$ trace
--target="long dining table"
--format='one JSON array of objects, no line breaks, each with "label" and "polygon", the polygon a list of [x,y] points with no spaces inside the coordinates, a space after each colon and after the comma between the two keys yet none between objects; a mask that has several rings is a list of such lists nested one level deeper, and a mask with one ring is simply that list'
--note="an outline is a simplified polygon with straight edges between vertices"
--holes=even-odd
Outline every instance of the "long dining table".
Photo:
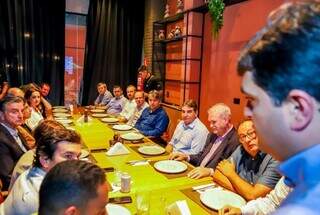
[{"label": "long dining table", "polygon": [[[184,175],[175,176],[173,173],[169,178],[168,174],[164,174],[156,170],[152,164],[157,161],[168,159],[168,153],[156,156],[150,156],[146,157],[138,152],[135,148],[144,145],[156,144],[146,137],[141,141],[137,143],[127,141],[123,141],[124,146],[129,150],[129,154],[122,155],[108,156],[106,153],[110,146],[109,141],[113,139],[115,132],[119,132],[121,134],[133,131],[116,131],[111,127],[115,124],[102,123],[101,118],[95,118],[90,113],[88,122],[83,122],[81,113],[83,109],[80,109],[72,114],[72,124],[67,125],[75,130],[81,135],[83,142],[83,147],[90,152],[89,160],[95,163],[103,169],[114,168],[115,171],[106,172],[107,181],[111,184],[115,183],[117,179],[116,171],[126,172],[131,176],[131,188],[129,193],[123,193],[119,191],[109,191],[109,198],[129,196],[133,199],[132,203],[120,204],[127,208],[132,214],[136,214],[136,207],[135,203],[136,193],[146,192],[149,196],[150,204],[149,214],[164,214],[164,207],[165,207],[179,200],[186,200],[192,214],[217,214],[217,212],[206,207],[200,203],[199,195],[196,191],[192,191],[192,187],[212,183],[212,180],[209,176],[201,179],[191,179]],[[146,159],[150,162],[145,165],[132,165],[127,162],[135,160],[143,160]],[[188,169],[194,168],[190,163],[184,162],[188,165]]]}]

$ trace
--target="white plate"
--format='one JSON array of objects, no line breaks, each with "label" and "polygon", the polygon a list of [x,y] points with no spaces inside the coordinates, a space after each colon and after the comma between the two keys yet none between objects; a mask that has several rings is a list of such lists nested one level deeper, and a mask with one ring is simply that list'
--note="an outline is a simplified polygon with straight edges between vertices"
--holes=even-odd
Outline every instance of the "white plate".
[{"label": "white plate", "polygon": [[65,120],[69,118],[65,116],[59,116],[54,118],[56,119],[54,120]]},{"label": "white plate", "polygon": [[54,106],[53,109],[67,109],[67,107],[65,106]]},{"label": "white plate", "polygon": [[106,209],[108,213],[108,215],[131,215],[130,211],[126,208],[120,205],[118,205],[109,203],[106,205]]},{"label": "white plate", "polygon": [[124,124],[122,125],[114,125],[112,128],[116,130],[119,130],[124,131],[132,129],[132,127],[128,125]]},{"label": "white plate", "polygon": [[109,123],[114,123],[119,121],[119,119],[115,118],[102,118],[101,121]]},{"label": "white plate", "polygon": [[108,115],[109,114],[100,113],[96,113],[91,115],[94,117],[99,117],[97,118],[107,117]]},{"label": "white plate", "polygon": [[154,164],[155,169],[156,169],[161,172],[168,173],[180,173],[185,171],[186,169],[187,171],[187,165],[182,162],[174,160],[162,160],[164,161],[159,161]]},{"label": "white plate", "polygon": [[132,132],[128,133],[120,135],[121,138],[127,140],[133,141],[134,140],[140,140],[144,138],[144,136],[142,134],[138,133],[137,133]]},{"label": "white plate", "polygon": [[62,124],[69,124],[73,122],[72,120],[68,119],[57,119],[55,120]]},{"label": "white plate", "polygon": [[201,202],[208,207],[215,210],[219,210],[220,209],[226,205],[228,205],[239,208],[247,203],[246,202],[241,196],[230,191],[218,189],[210,189],[201,194],[200,197]]},{"label": "white plate", "polygon": [[71,117],[71,114],[65,113],[53,113],[54,117]]},{"label": "white plate", "polygon": [[89,151],[88,151],[84,149],[81,150],[80,159],[81,159],[85,158],[89,156]]},{"label": "white plate", "polygon": [[66,129],[70,130],[75,131],[75,128],[69,126],[66,126],[65,125]]},{"label": "white plate", "polygon": [[151,146],[142,146],[138,148],[138,151],[143,154],[150,155],[159,155],[165,153],[165,149],[159,146],[155,145]]},{"label": "white plate", "polygon": [[106,110],[108,108],[105,106],[97,106],[94,108],[99,109]]},{"label": "white plate", "polygon": [[67,109],[63,109],[59,108],[61,109],[53,109],[52,112],[55,113],[65,113],[69,111]]},{"label": "white plate", "polygon": [[106,111],[102,109],[91,109],[93,110],[89,110],[93,113],[102,113]]}]

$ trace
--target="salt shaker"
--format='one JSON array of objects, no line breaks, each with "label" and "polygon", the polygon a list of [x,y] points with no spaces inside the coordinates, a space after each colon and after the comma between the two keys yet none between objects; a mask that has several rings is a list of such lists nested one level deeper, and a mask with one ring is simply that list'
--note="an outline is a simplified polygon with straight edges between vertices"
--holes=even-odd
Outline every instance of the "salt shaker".
[{"label": "salt shaker", "polygon": [[129,193],[131,188],[131,176],[127,173],[125,172],[121,174],[121,189],[120,191],[124,193]]}]

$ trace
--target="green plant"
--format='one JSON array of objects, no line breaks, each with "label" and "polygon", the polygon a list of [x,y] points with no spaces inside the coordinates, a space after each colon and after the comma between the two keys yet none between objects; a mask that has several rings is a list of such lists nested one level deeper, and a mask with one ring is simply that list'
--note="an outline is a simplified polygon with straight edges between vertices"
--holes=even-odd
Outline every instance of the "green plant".
[{"label": "green plant", "polygon": [[212,31],[214,38],[217,38],[219,34],[219,32],[223,25],[223,14],[225,7],[223,0],[209,0],[208,5],[209,13],[211,18],[212,24]]}]

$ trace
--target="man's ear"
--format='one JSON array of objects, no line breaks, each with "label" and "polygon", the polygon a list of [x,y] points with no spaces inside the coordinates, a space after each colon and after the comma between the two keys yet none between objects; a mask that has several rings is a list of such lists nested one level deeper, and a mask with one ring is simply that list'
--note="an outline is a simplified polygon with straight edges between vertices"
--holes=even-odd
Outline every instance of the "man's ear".
[{"label": "man's ear", "polygon": [[39,160],[41,164],[41,165],[43,168],[43,169],[47,170],[49,168],[50,160],[48,157],[40,155]]},{"label": "man's ear", "polygon": [[291,90],[286,100],[290,127],[293,130],[299,131],[304,129],[308,126],[312,119],[314,114],[314,110],[315,106],[313,97],[301,90]]},{"label": "man's ear", "polygon": [[79,214],[79,213],[76,207],[74,206],[70,206],[64,210],[63,215],[75,215]]}]

